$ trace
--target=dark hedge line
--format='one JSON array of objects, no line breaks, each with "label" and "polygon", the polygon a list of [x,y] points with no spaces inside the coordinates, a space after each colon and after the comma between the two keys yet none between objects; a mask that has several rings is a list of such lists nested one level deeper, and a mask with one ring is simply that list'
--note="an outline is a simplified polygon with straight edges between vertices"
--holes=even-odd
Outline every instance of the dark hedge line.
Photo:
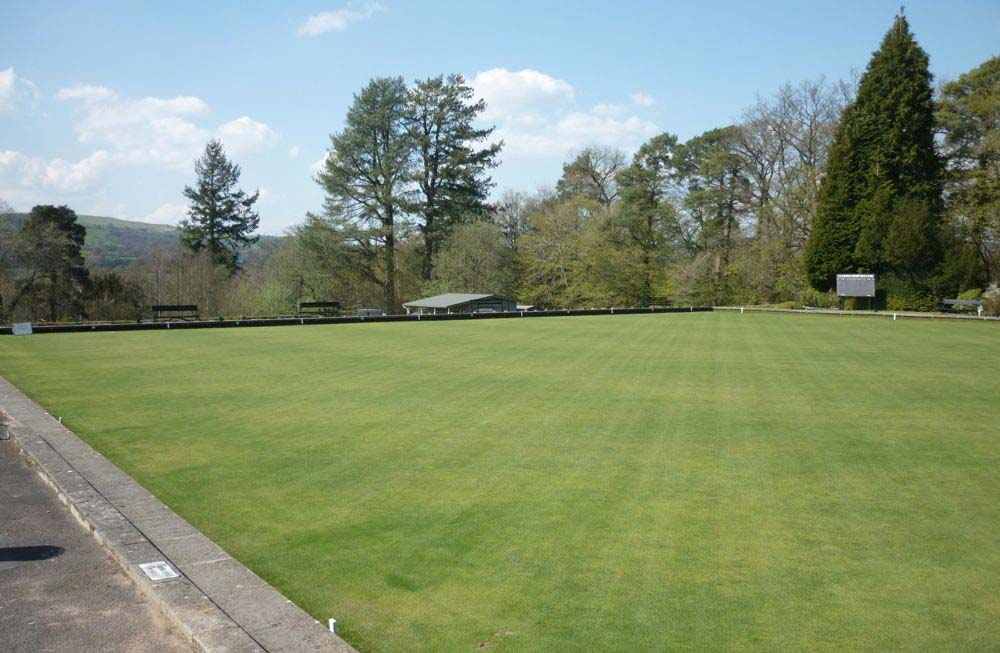
[{"label": "dark hedge line", "polygon": [[[467,314],[431,315],[402,315],[359,317],[355,316],[304,318],[256,318],[194,321],[115,323],[36,325],[31,329],[35,334],[173,329],[256,327],[322,324],[352,324],[372,322],[408,322],[546,317],[601,315],[704,312],[713,311],[712,307],[669,307],[665,308],[621,308],[599,309],[576,309]],[[0,327],[0,335],[12,335],[12,326]]]}]

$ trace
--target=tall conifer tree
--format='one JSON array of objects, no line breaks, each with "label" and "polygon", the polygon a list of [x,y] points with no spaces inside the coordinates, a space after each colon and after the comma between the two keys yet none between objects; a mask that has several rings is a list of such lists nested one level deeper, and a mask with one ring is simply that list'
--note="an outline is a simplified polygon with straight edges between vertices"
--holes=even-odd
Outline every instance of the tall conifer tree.
[{"label": "tall conifer tree", "polygon": [[455,225],[484,216],[488,209],[486,201],[493,184],[486,172],[495,166],[503,143],[484,143],[494,132],[494,127],[478,128],[474,124],[487,107],[483,100],[474,100],[474,91],[460,74],[418,81],[409,91],[407,99],[409,115],[406,121],[410,145],[415,150],[415,166],[411,175],[418,188],[419,197],[410,208],[417,217],[424,241],[421,275],[426,281],[431,278],[434,256]]},{"label": "tall conifer tree", "polygon": [[222,265],[232,272],[238,270],[238,249],[257,242],[258,237],[249,235],[259,227],[259,216],[253,207],[259,197],[259,190],[250,195],[237,187],[241,174],[240,166],[227,159],[222,143],[214,138],[206,146],[203,156],[194,163],[197,180],[196,186],[185,186],[184,193],[189,201],[188,218],[181,222],[180,232],[183,242],[194,252],[207,250],[217,265]]},{"label": "tall conifer tree", "polygon": [[401,77],[372,79],[362,91],[354,96],[354,101],[346,116],[344,128],[340,133],[332,134],[328,154],[316,180],[326,193],[323,212],[339,232],[349,232],[371,263],[381,260],[380,280],[384,293],[384,310],[389,313],[400,313],[397,285],[397,233],[406,218],[406,209],[412,200],[412,192],[407,186],[413,171],[412,142],[407,132],[408,98],[406,85]]},{"label": "tall conifer tree", "polygon": [[866,272],[895,274],[919,285],[940,262],[939,228],[943,166],[934,146],[934,108],[927,54],[916,42],[904,16],[899,15],[871,60],[860,84],[856,100],[846,109],[839,124],[819,198],[817,213],[805,254],[806,271],[813,286],[823,291],[831,288],[837,273]]}]

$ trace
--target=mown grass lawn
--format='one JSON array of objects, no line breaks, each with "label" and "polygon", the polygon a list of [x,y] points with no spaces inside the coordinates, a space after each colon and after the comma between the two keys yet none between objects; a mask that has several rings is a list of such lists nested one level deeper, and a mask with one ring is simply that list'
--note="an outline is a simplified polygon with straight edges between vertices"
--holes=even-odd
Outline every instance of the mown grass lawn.
[{"label": "mown grass lawn", "polygon": [[322,621],[335,616],[346,639],[363,651],[468,650],[487,644],[500,651],[669,650],[997,650],[1000,635],[1000,324],[716,313],[56,335],[0,338],[0,372],[195,525]]}]

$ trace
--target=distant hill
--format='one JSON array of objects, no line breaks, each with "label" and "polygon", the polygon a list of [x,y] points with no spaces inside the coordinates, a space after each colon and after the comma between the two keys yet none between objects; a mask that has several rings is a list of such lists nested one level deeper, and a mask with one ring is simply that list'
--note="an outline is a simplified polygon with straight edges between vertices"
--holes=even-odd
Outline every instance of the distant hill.
[{"label": "distant hill", "polygon": [[115,268],[128,266],[133,260],[158,249],[170,248],[177,242],[178,232],[175,226],[137,222],[114,218],[98,216],[80,215],[77,220],[87,228],[84,252],[88,267]]},{"label": "distant hill", "polygon": [[[78,215],[78,220],[87,230],[84,248],[84,254],[88,268],[105,268],[110,269],[126,267],[133,261],[159,249],[173,248],[179,238],[176,226],[155,224],[102,216]],[[281,239],[273,236],[262,236],[257,245],[243,256],[251,256],[260,253],[265,255],[272,249],[269,245]],[[12,220],[17,225],[22,224],[29,215],[25,213],[16,213],[9,216],[0,216],[0,220]]]}]

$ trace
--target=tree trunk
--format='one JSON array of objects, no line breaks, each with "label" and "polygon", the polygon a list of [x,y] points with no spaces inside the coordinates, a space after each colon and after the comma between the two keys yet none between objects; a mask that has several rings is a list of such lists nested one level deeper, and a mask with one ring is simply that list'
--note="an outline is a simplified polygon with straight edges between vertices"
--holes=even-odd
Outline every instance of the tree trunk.
[{"label": "tree trunk", "polygon": [[50,284],[48,300],[49,308],[49,318],[50,322],[55,322],[57,314],[56,311],[56,306],[57,280],[53,275],[50,279]]},{"label": "tree trunk", "polygon": [[424,250],[421,271],[421,278],[426,281],[430,280],[433,269],[434,241],[431,235],[433,225],[431,219],[427,219],[427,223],[423,229],[424,235]]},{"label": "tree trunk", "polygon": [[385,309],[386,314],[394,314],[398,313],[398,302],[396,284],[396,259],[394,229],[394,219],[391,217],[386,220],[385,229],[386,229],[385,244],[385,266],[386,276],[384,286],[384,297]]}]

